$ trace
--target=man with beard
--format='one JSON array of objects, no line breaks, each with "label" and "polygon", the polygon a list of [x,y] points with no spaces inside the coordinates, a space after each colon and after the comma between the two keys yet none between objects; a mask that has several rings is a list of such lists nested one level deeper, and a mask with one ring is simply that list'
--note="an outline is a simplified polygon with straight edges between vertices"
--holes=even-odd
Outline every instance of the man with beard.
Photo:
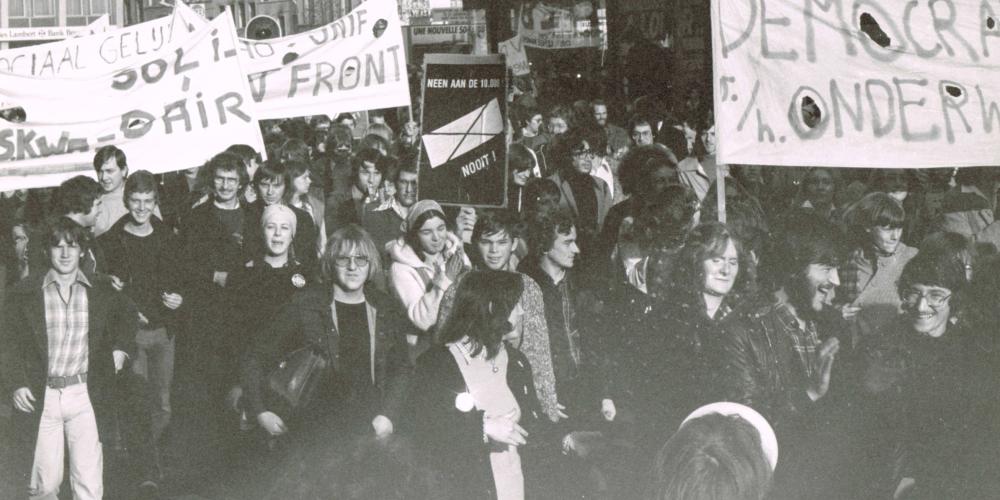
[{"label": "man with beard", "polygon": [[622,128],[609,122],[608,119],[608,109],[606,103],[602,100],[596,100],[591,103],[594,121],[598,127],[602,129],[607,133],[608,139],[609,152],[617,158],[620,158],[628,148],[630,143],[628,133]]},{"label": "man with beard", "polygon": [[775,498],[793,498],[816,497],[813,481],[817,458],[829,454],[830,450],[819,446],[828,415],[829,401],[821,401],[828,393],[834,359],[840,347],[840,341],[826,325],[824,312],[831,312],[836,287],[840,284],[838,269],[844,253],[838,242],[838,231],[814,213],[800,212],[791,215],[780,228],[762,262],[762,273],[772,286],[775,302],[750,316],[746,322],[733,322],[722,339],[720,388],[728,400],[748,405],[765,415],[774,426],[781,444],[783,466],[776,471]]}]

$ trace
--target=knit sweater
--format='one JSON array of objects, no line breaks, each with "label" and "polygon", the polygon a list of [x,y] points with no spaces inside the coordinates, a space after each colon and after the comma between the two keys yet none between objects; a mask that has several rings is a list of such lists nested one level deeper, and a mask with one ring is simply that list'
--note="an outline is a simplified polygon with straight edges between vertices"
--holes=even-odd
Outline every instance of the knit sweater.
[{"label": "knit sweater", "polygon": [[897,317],[900,311],[901,300],[898,294],[897,283],[905,266],[917,254],[918,250],[901,243],[892,255],[876,257],[875,267],[861,252],[856,252],[850,262],[851,269],[857,273],[856,297],[852,305],[862,308],[856,319],[861,335],[877,334]]}]

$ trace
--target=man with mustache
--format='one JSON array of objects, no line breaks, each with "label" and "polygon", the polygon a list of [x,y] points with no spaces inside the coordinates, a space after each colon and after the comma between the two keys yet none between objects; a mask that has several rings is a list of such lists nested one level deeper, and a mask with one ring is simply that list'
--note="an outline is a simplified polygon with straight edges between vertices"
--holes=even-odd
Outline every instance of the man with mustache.
[{"label": "man with mustache", "polygon": [[177,360],[178,374],[190,375],[210,397],[218,401],[226,387],[224,376],[235,373],[235,362],[226,344],[228,339],[219,332],[228,332],[228,315],[218,314],[229,306],[227,289],[230,275],[243,267],[252,257],[253,243],[259,227],[259,218],[255,220],[248,206],[240,201],[239,193],[243,192],[250,180],[243,159],[231,153],[219,153],[204,166],[212,191],[211,199],[193,209],[181,232],[184,249],[182,253],[184,263],[190,273],[188,277],[190,300],[184,300],[192,305],[189,341],[178,346]]},{"label": "man with mustache", "polygon": [[774,426],[782,443],[783,465],[776,476],[776,498],[801,498],[811,496],[798,489],[805,486],[781,478],[805,480],[805,469],[816,467],[817,435],[821,418],[826,418],[821,401],[829,392],[832,369],[840,344],[822,313],[832,312],[835,289],[840,283],[838,268],[844,256],[838,231],[821,217],[811,212],[799,212],[791,215],[779,227],[770,249],[764,253],[761,273],[773,287],[774,302],[743,321],[731,323],[721,341],[721,387],[728,400],[748,405],[765,415]]}]

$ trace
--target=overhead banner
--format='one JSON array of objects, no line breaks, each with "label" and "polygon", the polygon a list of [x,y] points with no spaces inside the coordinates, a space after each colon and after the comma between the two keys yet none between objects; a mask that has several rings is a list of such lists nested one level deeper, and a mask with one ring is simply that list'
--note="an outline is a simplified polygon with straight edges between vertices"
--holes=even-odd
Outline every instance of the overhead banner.
[{"label": "overhead banner", "polygon": [[370,0],[361,4],[344,17],[314,30],[272,40],[240,40],[240,59],[249,79],[258,119],[276,119],[321,114],[335,116],[340,113],[411,105],[403,39],[395,0]]},{"label": "overhead banner", "polygon": [[790,0],[712,0],[715,111],[720,163],[800,166],[875,167],[939,167],[1000,165],[1000,26],[1000,4],[976,0],[905,2]]},{"label": "overhead banner", "polygon": [[486,207],[500,207],[506,203],[507,175],[507,163],[505,130],[507,73],[503,58],[498,55],[481,56],[430,54],[425,56],[423,90],[422,143],[418,174],[418,199],[432,199],[444,204],[457,204]]},{"label": "overhead banner", "polygon": [[178,1],[172,15],[120,29],[92,34],[39,45],[0,51],[0,73],[49,77],[77,77],[107,73],[162,49],[173,41],[175,34],[172,28],[175,19],[184,23],[185,29],[179,33],[189,32],[207,23],[182,2]]},{"label": "overhead banner", "polygon": [[544,49],[563,49],[607,46],[604,37],[598,27],[592,25],[591,19],[595,12],[590,2],[581,2],[572,8],[540,2],[526,2],[520,13],[519,33],[526,46]]},{"label": "overhead banner", "polygon": [[0,73],[0,101],[9,102],[25,110],[25,123],[0,122],[0,183],[6,190],[53,186],[74,175],[93,173],[92,160],[96,149],[105,145],[116,145],[126,153],[131,167],[158,173],[180,170],[200,165],[232,144],[247,144],[260,151],[264,150],[247,83],[239,63],[235,27],[231,16],[219,16],[199,30],[174,40],[157,53],[132,59],[129,65],[96,77],[67,78],[46,78]]},{"label": "overhead banner", "polygon": [[506,66],[512,71],[515,76],[522,76],[530,74],[530,67],[524,46],[520,35],[516,35],[512,38],[498,43],[498,52],[505,55]]}]

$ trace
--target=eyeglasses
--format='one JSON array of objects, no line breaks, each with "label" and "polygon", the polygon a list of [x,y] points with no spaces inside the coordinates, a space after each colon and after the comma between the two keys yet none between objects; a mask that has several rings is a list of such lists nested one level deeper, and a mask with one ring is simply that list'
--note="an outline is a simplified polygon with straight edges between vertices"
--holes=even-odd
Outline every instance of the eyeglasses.
[{"label": "eyeglasses", "polygon": [[355,256],[344,256],[336,257],[334,260],[335,265],[341,268],[345,268],[349,267],[351,262],[353,261],[356,267],[360,268],[363,267],[367,267],[369,264],[369,258],[366,256],[357,255]]},{"label": "eyeglasses", "polygon": [[950,298],[952,294],[939,291],[932,291],[925,293],[923,293],[915,289],[911,289],[904,292],[903,299],[907,304],[916,305],[921,299],[925,299],[930,307],[936,308],[945,304]]},{"label": "eyeglasses", "polygon": [[595,157],[595,153],[592,150],[586,149],[584,150],[580,150],[572,152],[573,157],[581,158],[582,157],[589,158],[591,159]]}]

